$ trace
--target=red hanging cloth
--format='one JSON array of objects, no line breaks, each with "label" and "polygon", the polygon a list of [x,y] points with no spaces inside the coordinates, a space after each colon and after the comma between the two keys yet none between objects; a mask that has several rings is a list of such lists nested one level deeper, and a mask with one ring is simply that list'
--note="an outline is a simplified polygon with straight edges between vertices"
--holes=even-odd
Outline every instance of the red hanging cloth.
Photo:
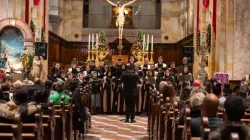
[{"label": "red hanging cloth", "polygon": [[34,4],[35,6],[39,5],[40,0],[34,0]]},{"label": "red hanging cloth", "polygon": [[210,7],[209,6],[209,0],[203,0],[203,6],[206,8]]},{"label": "red hanging cloth", "polygon": [[197,16],[196,23],[197,21],[196,29],[196,33],[198,33],[199,29],[199,16],[200,4],[200,0],[197,0]]},{"label": "red hanging cloth", "polygon": [[25,3],[25,20],[26,24],[29,24],[29,0],[26,0]]},{"label": "red hanging cloth", "polygon": [[213,32],[214,30],[215,40],[216,38],[216,20],[217,6],[217,0],[213,0],[213,13],[212,22]]}]

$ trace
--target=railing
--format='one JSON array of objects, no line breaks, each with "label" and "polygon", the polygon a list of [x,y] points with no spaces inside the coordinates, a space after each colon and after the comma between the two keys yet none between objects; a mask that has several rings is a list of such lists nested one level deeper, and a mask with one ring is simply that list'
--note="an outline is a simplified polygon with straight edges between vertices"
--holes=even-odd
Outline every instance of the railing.
[{"label": "railing", "polygon": [[[131,29],[160,29],[161,25],[161,16],[151,15],[134,15],[132,16],[125,16],[125,19],[124,28]],[[117,17],[115,16],[104,14],[90,14],[88,15],[84,15],[83,20],[83,28],[116,28],[116,21]]]}]

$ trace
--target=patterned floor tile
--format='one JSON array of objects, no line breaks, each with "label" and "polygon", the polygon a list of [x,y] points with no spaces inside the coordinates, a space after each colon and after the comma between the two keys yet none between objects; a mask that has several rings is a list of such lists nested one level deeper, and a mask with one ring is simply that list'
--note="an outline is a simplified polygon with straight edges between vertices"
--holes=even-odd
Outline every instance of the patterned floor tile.
[{"label": "patterned floor tile", "polygon": [[136,123],[125,123],[120,120],[124,120],[124,116],[120,115],[95,115],[93,116],[92,117],[92,127],[89,131],[89,132],[86,136],[85,140],[144,140],[148,139],[147,128],[147,117],[145,116],[136,116]]}]

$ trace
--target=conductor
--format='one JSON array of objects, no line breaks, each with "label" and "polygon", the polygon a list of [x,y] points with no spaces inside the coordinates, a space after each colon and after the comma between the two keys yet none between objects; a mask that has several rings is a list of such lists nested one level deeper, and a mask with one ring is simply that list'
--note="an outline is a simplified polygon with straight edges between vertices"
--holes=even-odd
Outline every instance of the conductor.
[{"label": "conductor", "polygon": [[133,120],[135,119],[135,103],[137,99],[138,95],[137,88],[137,84],[138,84],[142,83],[140,81],[139,75],[135,74],[132,69],[133,69],[132,66],[128,66],[127,71],[123,73],[120,80],[123,85],[123,89],[122,94],[124,95],[125,99],[126,111],[125,109],[126,114],[126,118],[125,123],[129,123],[129,119],[131,119],[131,123],[135,123],[137,121]]}]

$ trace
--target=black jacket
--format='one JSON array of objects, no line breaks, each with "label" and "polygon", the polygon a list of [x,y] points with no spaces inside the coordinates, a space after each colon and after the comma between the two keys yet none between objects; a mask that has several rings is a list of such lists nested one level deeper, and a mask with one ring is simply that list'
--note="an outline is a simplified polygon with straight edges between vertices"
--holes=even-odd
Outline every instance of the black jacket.
[{"label": "black jacket", "polygon": [[138,74],[136,74],[131,71],[126,71],[128,72],[124,72],[121,77],[121,83],[123,83],[123,91],[125,96],[137,96],[135,95],[139,93],[135,92],[137,91],[137,84],[141,83],[140,79]]}]

